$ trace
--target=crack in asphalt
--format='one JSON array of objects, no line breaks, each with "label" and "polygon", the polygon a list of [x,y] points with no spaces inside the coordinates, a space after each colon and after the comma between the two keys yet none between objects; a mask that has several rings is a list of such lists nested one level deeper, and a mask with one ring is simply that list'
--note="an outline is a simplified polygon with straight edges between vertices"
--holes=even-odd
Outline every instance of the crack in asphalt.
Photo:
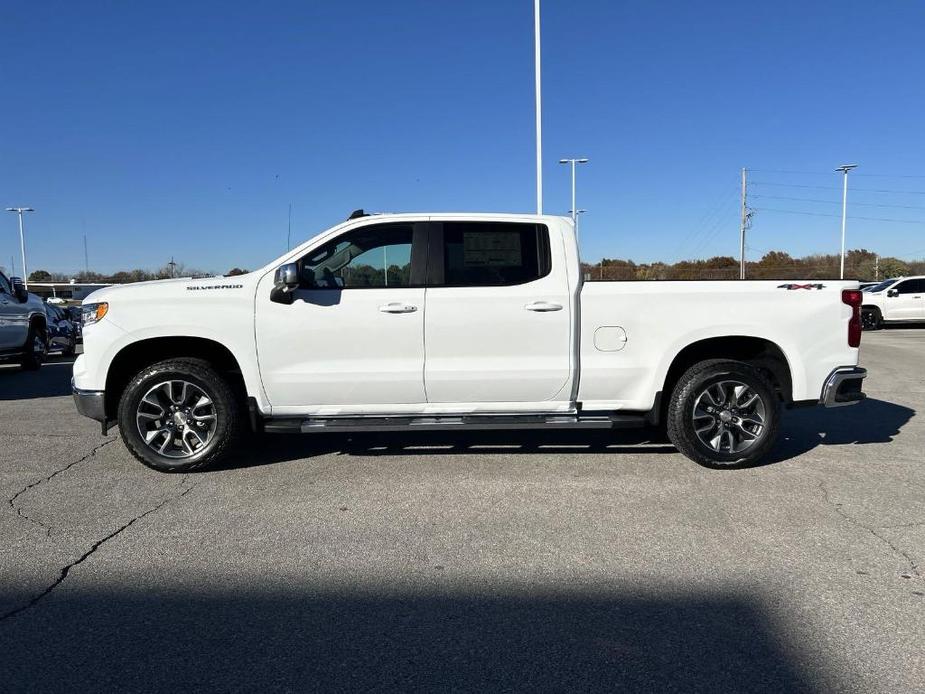
[{"label": "crack in asphalt", "polygon": [[[158,511],[170,502],[178,500],[194,489],[198,485],[191,485],[175,496],[168,497],[146,511],[134,517],[126,523],[104,537],[98,540],[84,553],[74,561],[61,568],[57,579],[34,597],[27,603],[0,615],[0,622],[4,621],[34,607],[44,598],[54,591],[68,576],[72,569],[86,560],[108,541],[119,535],[138,521]],[[180,482],[181,486],[185,483],[188,476],[187,474]]]},{"label": "crack in asphalt", "polygon": [[905,551],[900,548],[887,538],[877,532],[877,528],[866,525],[855,518],[843,510],[841,502],[835,502],[830,499],[829,492],[824,482],[820,482],[818,486],[822,493],[824,501],[833,507],[836,513],[851,524],[868,532],[884,544],[888,546],[894,553],[903,557],[909,565],[912,572],[917,578],[923,578],[918,566],[914,559]]},{"label": "crack in asphalt", "polygon": [[51,535],[51,527],[31,517],[27,514],[23,512],[22,508],[15,503],[17,499],[25,493],[45,483],[82,462],[86,461],[95,456],[96,453],[104,447],[116,441],[116,439],[110,439],[94,447],[90,452],[78,459],[69,463],[63,467],[56,470],[49,475],[34,482],[21,489],[8,499],[8,504],[10,508],[16,512],[18,516],[44,529],[47,537]]}]

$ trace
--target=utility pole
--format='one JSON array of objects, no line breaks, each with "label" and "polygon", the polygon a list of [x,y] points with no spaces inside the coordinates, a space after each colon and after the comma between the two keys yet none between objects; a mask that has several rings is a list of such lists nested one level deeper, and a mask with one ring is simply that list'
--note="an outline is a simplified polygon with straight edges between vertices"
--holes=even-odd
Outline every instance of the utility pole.
[{"label": "utility pole", "polygon": [[840,275],[840,279],[844,279],[845,254],[846,254],[845,244],[846,238],[846,219],[847,197],[848,175],[849,171],[857,167],[857,164],[846,164],[837,168],[835,172],[842,172],[844,181],[843,190],[843,203],[842,212],[841,235],[841,252]]},{"label": "utility pole", "polygon": [[25,252],[23,218],[23,214],[26,212],[34,212],[35,210],[30,207],[8,207],[5,211],[18,213],[19,219],[19,227],[21,246],[22,268],[22,277],[25,289],[28,289],[28,277]]},{"label": "utility pole", "polygon": [[176,264],[172,255],[170,262],[169,261],[168,265],[170,268],[171,278],[175,278],[175,270]]},{"label": "utility pole", "polygon": [[573,223],[577,224],[578,210],[576,206],[576,165],[586,163],[590,160],[587,158],[563,158],[559,160],[559,164],[571,164],[571,214]]},{"label": "utility pole", "polygon": [[536,193],[537,215],[543,214],[542,152],[542,111],[541,88],[541,54],[540,31],[540,0],[534,0],[535,66],[535,121],[536,147]]},{"label": "utility pole", "polygon": [[87,237],[85,233],[83,236],[84,253],[85,257],[85,274],[88,275],[89,273],[88,252],[87,243]]},{"label": "utility pole", "polygon": [[875,281],[879,281],[879,254],[875,256]]},{"label": "utility pole", "polygon": [[747,169],[743,167],[741,171],[741,210],[740,233],[740,279],[744,280],[746,275],[745,246],[745,237],[748,226],[749,216],[747,205]]}]

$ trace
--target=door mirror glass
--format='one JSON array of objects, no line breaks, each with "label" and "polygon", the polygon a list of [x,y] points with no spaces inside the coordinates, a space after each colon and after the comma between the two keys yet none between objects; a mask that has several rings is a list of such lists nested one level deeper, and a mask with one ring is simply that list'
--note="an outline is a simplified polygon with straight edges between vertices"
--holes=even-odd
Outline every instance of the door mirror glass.
[{"label": "door mirror glass", "polygon": [[285,304],[291,304],[293,300],[293,291],[299,286],[298,269],[297,263],[288,263],[277,268],[274,277],[274,286],[271,292],[270,298],[273,302]]},{"label": "door mirror glass", "polygon": [[275,275],[274,284],[278,287],[285,287],[291,289],[297,287],[299,282],[298,273],[298,266],[294,263],[288,263],[277,268]]}]

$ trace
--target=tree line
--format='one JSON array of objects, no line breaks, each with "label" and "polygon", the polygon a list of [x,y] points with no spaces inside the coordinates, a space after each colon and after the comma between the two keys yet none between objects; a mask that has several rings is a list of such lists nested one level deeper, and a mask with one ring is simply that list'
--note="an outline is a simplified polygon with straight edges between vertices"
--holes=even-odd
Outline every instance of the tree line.
[{"label": "tree line", "polygon": [[[739,260],[730,256],[717,256],[703,260],[685,260],[674,263],[655,262],[651,263],[636,263],[631,260],[605,258],[597,264],[582,263],[583,275],[592,280],[715,280],[738,279],[740,270]],[[796,258],[783,251],[770,251],[757,261],[746,261],[746,279],[838,279],[840,272],[840,256],[836,254],[817,254]],[[847,251],[845,262],[845,277],[864,281],[901,276],[925,274],[925,260],[907,261],[892,257],[880,257],[866,249]]]}]

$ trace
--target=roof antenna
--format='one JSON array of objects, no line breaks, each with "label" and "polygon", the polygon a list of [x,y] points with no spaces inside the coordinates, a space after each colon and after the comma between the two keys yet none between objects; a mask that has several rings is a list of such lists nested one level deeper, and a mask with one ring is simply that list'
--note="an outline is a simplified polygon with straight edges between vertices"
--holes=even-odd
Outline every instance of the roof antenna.
[{"label": "roof antenna", "polygon": [[355,209],[349,216],[347,221],[367,216],[369,215],[362,209]]}]

